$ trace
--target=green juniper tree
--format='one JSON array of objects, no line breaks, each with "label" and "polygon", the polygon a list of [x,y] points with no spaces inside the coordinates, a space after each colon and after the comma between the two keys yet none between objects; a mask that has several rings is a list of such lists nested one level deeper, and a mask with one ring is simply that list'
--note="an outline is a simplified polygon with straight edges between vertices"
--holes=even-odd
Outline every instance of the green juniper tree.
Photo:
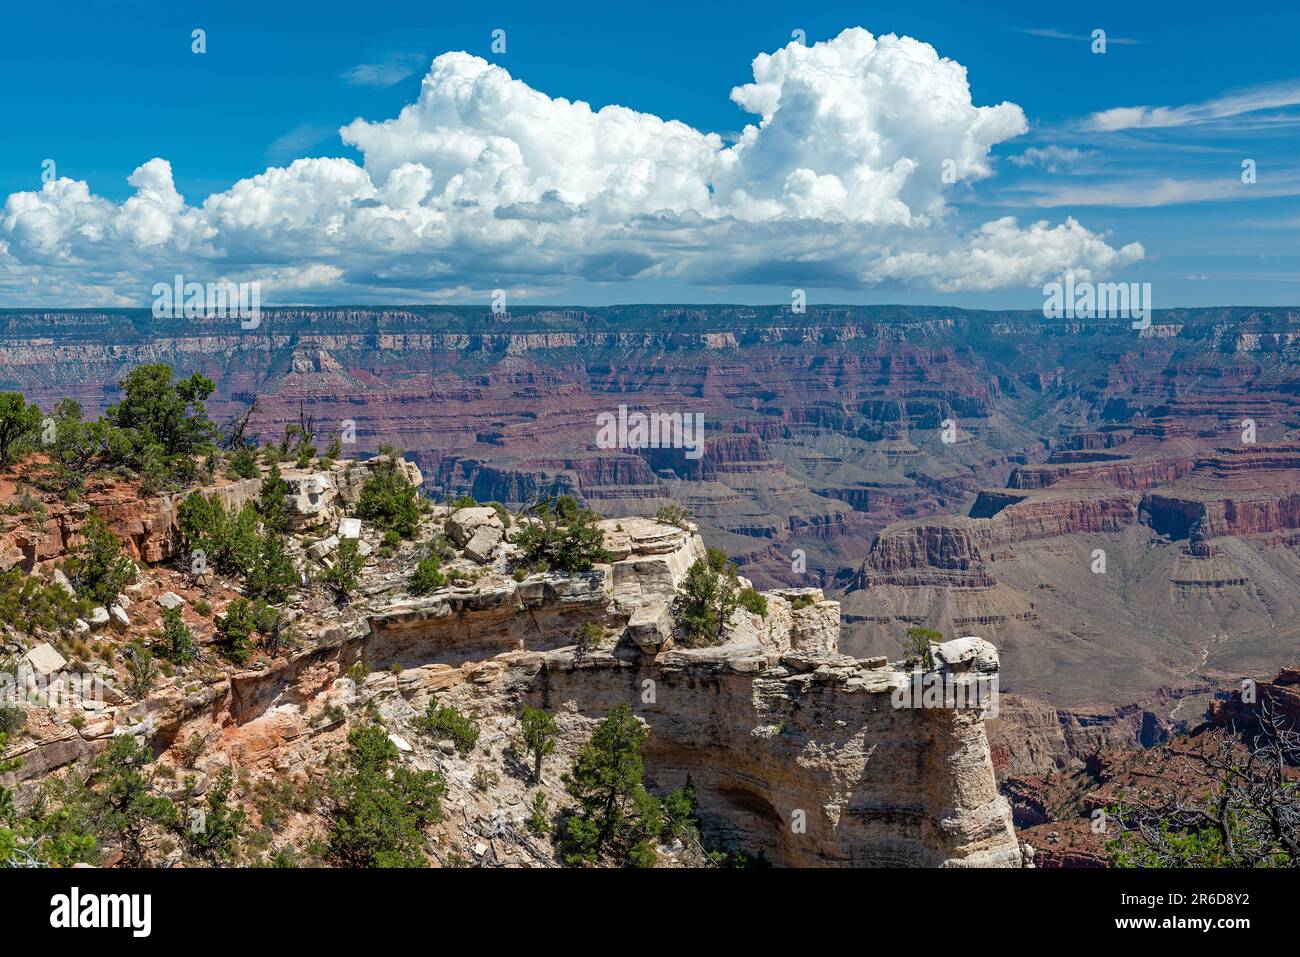
[{"label": "green juniper tree", "polygon": [[446,788],[441,777],[432,771],[414,771],[399,764],[399,751],[379,725],[364,725],[349,732],[345,768],[330,780],[330,793],[334,804],[329,843],[329,856],[340,865],[352,867],[423,867],[427,863],[421,849],[425,828],[441,819],[441,798]]},{"label": "green juniper tree", "polygon": [[42,416],[39,406],[34,403],[28,404],[21,393],[13,392],[0,393],[0,468],[10,465],[29,442],[35,438],[41,426]]},{"label": "green juniper tree", "polygon": [[697,559],[688,570],[676,603],[677,619],[691,637],[698,642],[715,643],[720,640],[733,614],[740,603],[740,588],[735,567],[721,550],[709,547],[705,558]]},{"label": "green juniper tree", "polygon": [[648,793],[642,785],[643,766],[641,748],[647,731],[625,704],[618,704],[597,727],[591,739],[580,751],[572,769],[563,776],[567,791],[576,803],[572,813],[563,820],[558,845],[567,864],[598,863],[606,856],[637,866],[650,866],[655,858],[652,842],[662,829],[662,818],[658,800]]},{"label": "green juniper tree", "polygon": [[533,755],[534,761],[532,778],[535,782],[541,780],[543,758],[554,753],[559,733],[558,725],[554,716],[545,710],[524,706],[521,717],[521,735],[526,749]]},{"label": "green juniper tree", "polygon": [[163,629],[156,636],[159,654],[174,664],[182,665],[193,661],[198,655],[198,648],[190,628],[185,624],[179,608],[164,609],[162,617]]},{"label": "green juniper tree", "polygon": [[907,628],[903,644],[904,660],[908,665],[926,668],[930,667],[932,659],[931,645],[943,643],[943,636],[941,632],[932,629],[916,626]]},{"label": "green juniper tree", "polygon": [[124,555],[121,541],[110,532],[104,521],[92,514],[82,528],[83,541],[72,549],[70,557],[64,565],[64,570],[78,595],[96,604],[106,606],[112,603],[134,576],[135,564]]},{"label": "green juniper tree", "polygon": [[604,534],[596,524],[598,517],[594,512],[580,507],[572,496],[561,496],[553,504],[547,499],[531,509],[533,520],[524,525],[513,541],[523,552],[522,564],[528,567],[539,567],[570,573],[589,571],[595,564],[610,562],[614,556],[604,547]]}]

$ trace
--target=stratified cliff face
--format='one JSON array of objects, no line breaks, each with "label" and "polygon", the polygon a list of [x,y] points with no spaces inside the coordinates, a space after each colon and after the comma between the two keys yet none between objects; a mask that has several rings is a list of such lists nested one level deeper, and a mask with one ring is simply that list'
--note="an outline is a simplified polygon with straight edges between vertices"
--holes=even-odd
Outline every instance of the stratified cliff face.
[{"label": "stratified cliff face", "polygon": [[[46,405],[73,396],[91,412],[116,399],[116,383],[139,362],[160,361],[209,375],[218,385],[212,409],[219,420],[258,401],[251,427],[265,442],[304,413],[315,417],[319,445],[348,421],[356,425],[356,454],[390,440],[420,465],[426,490],[518,504],[546,495],[575,494],[608,515],[645,515],[674,500],[761,585],[844,587],[846,649],[862,655],[892,654],[911,623],[989,635],[1007,653],[1009,675],[1019,690],[1067,710],[1096,713],[1147,700],[1161,688],[1200,689],[1278,667],[1292,645],[1286,626],[1299,612],[1300,454],[1293,428],[1300,399],[1300,315],[1288,309],[1170,310],[1140,334],[1111,321],[1048,322],[1040,314],[887,307],[811,307],[805,316],[777,308],[648,306],[593,309],[520,309],[502,317],[471,309],[267,309],[257,330],[242,331],[221,320],[151,320],[145,310],[0,314],[0,388],[20,388]],[[595,418],[622,405],[634,411],[705,415],[704,455],[692,459],[680,448],[598,448]],[[119,523],[141,554],[157,555],[153,505]],[[26,540],[5,561],[32,561]],[[1098,549],[1106,553],[1105,572],[1092,571]]]},{"label": "stratified cliff face", "polygon": [[[1055,466],[1013,472],[1008,488],[983,490],[965,515],[894,523],[880,532],[842,599],[848,625],[844,648],[858,654],[893,654],[906,627],[920,623],[943,630],[978,629],[1008,653],[1007,688],[1062,710],[1063,722],[1134,705],[1158,727],[1198,720],[1214,689],[1233,686],[1240,676],[1276,668],[1296,653],[1290,626],[1300,582],[1296,547],[1300,518],[1300,446],[1290,441],[1213,447],[1189,454],[1212,436],[1206,422],[1190,418],[1207,438],[1192,440],[1183,428],[1167,439],[1135,429],[1070,443],[1089,447],[1052,453]],[[1153,729],[1125,731],[1117,725],[1117,739],[1139,740]],[[1050,756],[1063,742],[1042,740],[1036,748]]]},{"label": "stratified cliff face", "polygon": [[[747,616],[726,643],[715,648],[675,649],[666,634],[649,643],[637,623],[666,607],[683,573],[703,551],[698,537],[658,523],[635,520],[606,520],[611,548],[625,556],[608,569],[578,576],[541,576],[480,586],[471,593],[377,606],[354,652],[377,668],[402,664],[402,685],[415,688],[427,680],[446,690],[471,681],[478,707],[509,715],[526,703],[596,721],[617,704],[628,704],[650,729],[645,751],[648,778],[659,788],[695,785],[706,836],[724,846],[742,847],[789,866],[1020,866],[1020,853],[995,784],[981,708],[897,708],[895,695],[912,678],[879,659],[860,661],[837,654],[839,604],[822,599],[820,591],[770,592],[767,617]],[[584,620],[623,630],[632,647],[578,654],[564,645],[576,624]],[[953,681],[995,680],[996,672],[952,672]],[[812,600],[811,606],[793,610],[790,597]]]},{"label": "stratified cliff face", "polygon": [[771,860],[794,866],[1020,866],[1020,851],[1008,823],[1006,804],[995,787],[982,713],[976,710],[894,708],[891,697],[908,679],[885,664],[793,654],[773,661],[763,655],[669,653],[654,662],[603,660],[587,666],[559,656],[546,657],[532,700],[598,717],[618,702],[640,702],[647,688],[654,689],[654,702],[636,706],[651,730],[646,749],[647,767],[655,782],[671,788],[690,780],[702,795],[701,812],[708,833],[722,843],[759,850]]},{"label": "stratified cliff face", "polygon": [[1232,728],[1247,734],[1253,733],[1259,726],[1262,711],[1280,721],[1284,727],[1292,729],[1300,727],[1300,667],[1282,668],[1276,675],[1264,680],[1246,680],[1228,696],[1214,702],[1210,707],[1209,722],[1222,728]]},{"label": "stratified cliff face", "polygon": [[[277,438],[302,410],[314,418],[322,438],[355,422],[358,453],[391,441],[421,466],[429,489],[518,504],[544,494],[574,493],[610,514],[648,514],[670,499],[687,505],[703,528],[764,584],[827,585],[841,568],[857,566],[875,534],[891,522],[960,511],[982,487],[1039,490],[1083,483],[1126,491],[1157,490],[1183,478],[1214,435],[1220,445],[1248,417],[1258,421],[1262,443],[1277,438],[1297,395],[1294,355],[1300,318],[1284,310],[1173,310],[1140,336],[1114,322],[1046,322],[1040,314],[887,307],[814,307],[799,317],[777,308],[667,306],[514,310],[506,317],[472,309],[398,308],[266,309],[258,329],[245,331],[222,320],[152,320],[146,311],[11,312],[0,315],[0,388],[18,388],[47,405],[71,396],[93,413],[116,399],[116,384],[134,364],[163,360],[181,372],[202,371],[218,384],[213,409],[222,418],[258,401],[251,427],[264,439]],[[693,460],[677,449],[596,448],[594,419],[622,404],[635,411],[704,414],[707,453]],[[1133,438],[1152,447],[1137,455],[1119,447]]]},{"label": "stratified cliff face", "polygon": [[[257,787],[321,778],[351,726],[379,718],[411,767],[440,771],[449,789],[443,806],[461,809],[439,831],[440,860],[473,852],[487,820],[523,828],[524,800],[540,793],[560,809],[568,799],[557,777],[615,705],[628,705],[649,731],[643,750],[648,786],[659,792],[691,783],[703,838],[710,847],[740,849],[784,866],[1021,866],[1008,803],[998,792],[984,720],[997,707],[998,653],[977,637],[937,645],[931,672],[902,671],[883,658],[857,659],[838,653],[840,606],[814,587],[763,592],[765,613],[737,610],[718,644],[687,648],[674,612],[680,585],[706,548],[697,530],[643,518],[604,519],[599,525],[612,560],[581,573],[514,573],[519,521],[506,527],[494,508],[430,509],[417,538],[391,555],[379,555],[380,532],[363,525],[360,540],[371,557],[352,601],[344,605],[309,587],[284,610],[285,645],[259,649],[247,667],[221,667],[211,614],[237,597],[236,582],[147,562],[114,609],[124,626],[78,623],[78,634],[96,631],[100,647],[158,633],[162,608],[179,608],[203,650],[201,660],[162,675],[137,700],[128,689],[125,653],[94,666],[104,700],[44,699],[25,709],[25,732],[12,752],[23,764],[5,780],[26,804],[51,772],[91,761],[113,735],[136,735],[173,768],[184,766],[198,794],[230,764]],[[306,580],[327,563],[364,476],[380,464],[373,460],[312,472],[289,471],[289,553]],[[539,783],[517,773],[519,717],[523,705],[541,706],[556,716],[561,733],[551,772]],[[418,721],[434,698],[478,718],[484,739],[469,759],[429,738]],[[443,566],[451,582],[422,597],[407,593],[412,567],[435,540],[452,551]],[[71,668],[51,645],[2,630],[0,640],[50,677]],[[235,504],[247,491],[241,481],[220,481],[205,492]],[[303,811],[294,819],[292,835],[319,835],[322,822]],[[595,626],[600,643],[580,648],[573,643],[579,625]],[[33,566],[36,573],[54,577],[55,552]],[[531,863],[554,864],[553,857],[530,842]],[[407,480],[420,484],[419,470],[405,464]],[[198,757],[188,750],[196,739],[206,743]]]},{"label": "stratified cliff face", "polygon": [[[82,525],[91,514],[97,515],[122,542],[126,553],[134,560],[155,563],[174,556],[177,548],[175,503],[167,495],[147,495],[140,492],[138,481],[95,478],[76,504],[68,504],[50,494],[40,503],[44,511],[38,518],[18,511],[0,517],[0,572],[18,566],[29,571],[37,565],[61,557],[80,540]],[[222,481],[211,492],[226,508],[234,510],[257,498],[260,480],[250,479],[239,481]]]}]

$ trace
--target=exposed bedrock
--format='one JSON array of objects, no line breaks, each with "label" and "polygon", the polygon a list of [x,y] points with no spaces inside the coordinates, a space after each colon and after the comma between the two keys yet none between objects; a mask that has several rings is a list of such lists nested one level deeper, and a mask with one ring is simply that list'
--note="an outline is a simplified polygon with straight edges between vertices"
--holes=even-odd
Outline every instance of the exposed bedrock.
[{"label": "exposed bedrock", "polygon": [[[372,680],[411,700],[434,691],[470,695],[477,714],[515,715],[524,702],[564,713],[588,729],[617,704],[628,704],[649,728],[644,751],[648,783],[658,790],[694,783],[706,841],[764,854],[774,864],[789,866],[1020,866],[1021,858],[1007,802],[998,794],[984,720],[999,665],[992,646],[975,637],[949,642],[936,657],[941,669],[924,675],[900,672],[882,658],[859,660],[838,654],[839,606],[815,588],[769,590],[767,615],[738,612],[723,644],[683,649],[668,611],[686,570],[704,551],[698,534],[643,518],[603,522],[614,563],[580,575],[492,576],[470,588],[444,590],[422,599],[399,594],[375,601],[370,612],[326,629],[313,649],[261,671],[237,674],[205,701],[176,702],[153,718],[161,746],[180,739],[186,721],[212,721],[223,729],[223,747],[244,763],[298,761],[313,748],[310,713],[333,693],[354,661],[368,662]],[[599,623],[619,641],[579,653],[570,638],[577,622]],[[901,696],[903,688],[925,677],[967,696],[950,703]],[[365,586],[379,594],[386,583],[374,580]]]},{"label": "exposed bedrock", "polygon": [[761,851],[773,862],[790,866],[1020,866],[1019,847],[1008,823],[1006,802],[997,792],[981,714],[977,710],[893,708],[890,695],[908,678],[881,663],[877,666],[838,657],[823,659],[788,654],[775,665],[766,656],[682,652],[624,662],[608,657],[584,666],[565,653],[547,656],[528,697],[549,707],[562,707],[597,716],[619,702],[630,703],[650,728],[645,751],[648,776],[660,787],[675,787],[690,778],[697,788],[706,835],[723,843]]},{"label": "exposed bedrock", "polygon": [[1063,455],[1052,459],[1071,458],[1070,463],[1052,462],[1042,465],[1016,467],[1008,481],[1008,487],[1015,489],[1040,489],[1062,484],[1094,485],[1127,490],[1144,490],[1173,482],[1191,472],[1195,460],[1190,457],[1143,461],[1081,462],[1071,456]]}]

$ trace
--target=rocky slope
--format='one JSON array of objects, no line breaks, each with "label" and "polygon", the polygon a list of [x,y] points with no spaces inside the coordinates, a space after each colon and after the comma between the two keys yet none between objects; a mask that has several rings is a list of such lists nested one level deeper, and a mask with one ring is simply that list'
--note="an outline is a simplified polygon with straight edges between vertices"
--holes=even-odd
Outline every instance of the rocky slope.
[{"label": "rocky slope", "polygon": [[[88,650],[75,635],[3,636],[7,651],[20,657],[19,684],[89,672],[99,679],[102,695],[25,700],[25,728],[11,750],[24,764],[6,780],[24,803],[31,800],[39,783],[61,768],[84,767],[112,735],[132,734],[151,744],[161,764],[195,778],[190,793],[201,795],[225,766],[238,770],[239,792],[268,848],[304,846],[323,832],[319,813],[295,808],[272,828],[264,795],[287,782],[303,786],[319,778],[355,722],[380,718],[411,768],[440,770],[447,782],[444,818],[425,844],[431,861],[550,867],[556,860],[546,838],[524,836],[525,801],[540,791],[558,808],[568,800],[557,776],[613,705],[627,703],[650,730],[645,748],[648,784],[656,791],[693,783],[706,844],[744,850],[780,865],[1020,866],[1021,856],[1006,801],[998,794],[984,722],[988,698],[923,707],[898,705],[900,691],[920,677],[879,658],[858,659],[838,654],[839,606],[816,588],[770,590],[765,615],[739,611],[719,645],[685,648],[671,612],[682,577],[704,549],[697,531],[642,518],[607,519],[600,524],[613,561],[579,574],[511,573],[519,521],[507,527],[496,509],[432,507],[416,540],[385,556],[376,529],[354,526],[347,515],[374,460],[293,475],[291,555],[306,573],[332,562],[342,536],[356,533],[369,556],[356,598],[341,606],[310,585],[290,604],[284,643],[272,653],[261,649],[244,669],[223,664],[213,647],[214,621],[238,594],[237,584],[208,571],[195,580],[181,561],[150,561],[176,551],[165,515],[135,547],[141,569],[113,610],[123,627],[78,623],[94,645]],[[105,655],[105,648],[152,635],[165,607],[179,607],[204,648],[198,663],[172,670],[138,700],[128,692],[126,655]],[[932,677],[961,692],[997,681],[998,655],[977,638],[941,647]],[[557,713],[562,737],[542,782],[531,784],[518,752],[518,714],[524,703]],[[422,734],[415,721],[433,696],[476,717],[484,731],[474,752],[464,756]],[[406,585],[416,556],[443,534],[456,554],[444,567],[452,582],[424,597],[410,595]],[[62,557],[50,538],[28,564],[35,575],[53,576]],[[594,624],[607,638],[595,648],[578,648],[573,636],[579,624]],[[219,482],[206,492],[234,502],[248,493],[239,482]],[[679,845],[658,849],[664,864],[691,862]],[[180,863],[180,852],[160,844],[150,850],[157,862]],[[123,491],[137,517],[157,512]],[[420,484],[419,469],[406,467],[408,480]]]},{"label": "rocky slope", "polygon": [[[1003,782],[1003,790],[1012,804],[1016,825],[1023,842],[1033,849],[1032,859],[1037,867],[1109,867],[1112,850],[1106,845],[1117,837],[1121,826],[1107,818],[1122,804],[1159,806],[1167,800],[1189,806],[1222,792],[1223,776],[1195,756],[1222,757],[1220,748],[1228,741],[1237,759],[1244,762],[1251,748],[1257,746],[1261,709],[1266,707],[1294,732],[1300,717],[1300,670],[1290,666],[1271,677],[1250,681],[1253,700],[1243,702],[1241,689],[1212,703],[1209,720],[1183,733],[1145,742],[1137,749],[1124,742],[1091,741],[1085,762],[1064,760],[1045,773],[1034,769],[1038,761],[1025,762]],[[1300,768],[1287,764],[1283,773],[1293,788],[1300,782]]]}]

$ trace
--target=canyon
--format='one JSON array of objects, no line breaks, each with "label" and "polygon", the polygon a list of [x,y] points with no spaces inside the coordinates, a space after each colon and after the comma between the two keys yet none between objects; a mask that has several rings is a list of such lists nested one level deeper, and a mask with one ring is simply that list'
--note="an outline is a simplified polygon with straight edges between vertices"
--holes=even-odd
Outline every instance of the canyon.
[{"label": "canyon", "polygon": [[[355,455],[392,442],[420,467],[425,491],[436,498],[467,494],[517,507],[543,495],[572,494],[609,517],[646,515],[671,502],[685,507],[705,538],[730,553],[760,588],[817,587],[842,605],[841,651],[858,658],[897,657],[906,627],[925,625],[950,636],[981,634],[1003,653],[1003,689],[1013,701],[993,733],[994,756],[1020,771],[1078,764],[1101,743],[1138,747],[1198,722],[1217,694],[1295,661],[1299,647],[1300,446],[1296,438],[1300,315],[1296,310],[1235,308],[1160,311],[1140,333],[1115,320],[1047,320],[1039,313],[914,307],[809,306],[805,315],[772,306],[623,306],[602,308],[517,308],[502,316],[467,307],[266,308],[259,329],[245,332],[228,320],[153,320],[144,310],[8,311],[0,314],[0,388],[21,390],[47,407],[69,396],[93,413],[116,399],[118,381],[137,363],[158,360],[214,379],[213,417],[232,418],[253,407],[249,429],[268,442],[305,414],[314,418],[319,443],[355,424]],[[635,411],[705,415],[705,455],[693,460],[680,449],[599,449],[596,418],[625,404]],[[124,516],[143,552],[156,557],[143,516]],[[10,537],[11,558],[37,547]]]}]

